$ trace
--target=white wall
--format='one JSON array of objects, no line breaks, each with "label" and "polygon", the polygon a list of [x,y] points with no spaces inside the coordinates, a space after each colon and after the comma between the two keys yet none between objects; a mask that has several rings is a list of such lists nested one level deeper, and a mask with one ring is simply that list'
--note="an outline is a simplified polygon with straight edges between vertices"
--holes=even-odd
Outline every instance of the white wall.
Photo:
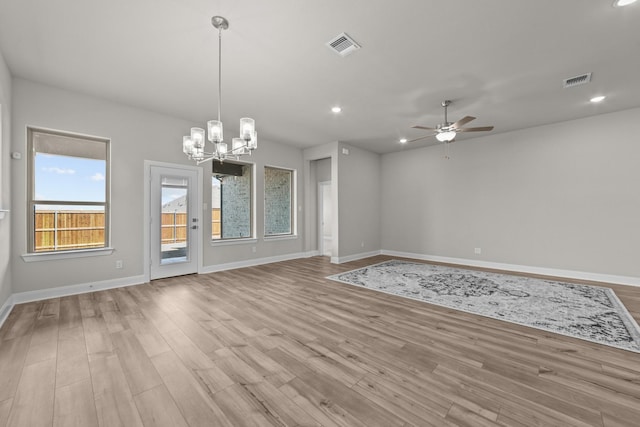
[{"label": "white wall", "polygon": [[320,159],[315,161],[316,169],[316,176],[317,182],[327,182],[331,181],[331,160],[329,157],[324,159]]},{"label": "white wall", "polygon": [[[111,280],[143,275],[143,222],[144,160],[192,165],[181,152],[182,136],[195,124],[187,121],[20,79],[13,79],[13,151],[23,152],[23,161],[13,161],[12,176],[12,221],[13,235],[11,261],[14,293]],[[20,256],[27,251],[26,211],[26,126],[40,127],[111,138],[111,246],[115,248],[113,255],[84,258],[25,263]],[[230,246],[212,249],[206,237],[203,241],[205,270],[213,265],[253,258],[299,252],[301,247],[300,239],[271,242],[259,242],[256,254],[252,253],[249,246]],[[261,177],[264,164],[298,169],[302,168],[302,150],[260,140],[258,149],[251,159],[258,163],[257,176]],[[205,184],[210,185],[210,163],[204,163]],[[210,217],[203,216],[205,236],[210,235]],[[210,187],[204,187],[205,202],[210,206]],[[115,259],[123,260],[124,268],[115,270]],[[262,202],[258,196],[258,215],[262,215]],[[262,184],[259,177],[257,192],[262,195]]]},{"label": "white wall", "polygon": [[[305,195],[306,205],[310,207],[306,212],[307,226],[306,251],[318,250],[317,232],[317,182],[325,180],[330,172],[332,207],[332,262],[344,262],[380,251],[381,246],[380,223],[380,205],[381,201],[380,184],[380,155],[339,142],[333,142],[304,150],[305,168]],[[315,162],[322,159],[321,163]],[[346,149],[349,154],[345,154]]]},{"label": "white wall", "polygon": [[[11,75],[7,67],[1,54],[0,55],[0,113],[2,117],[0,124],[0,209],[11,209],[10,161],[11,141],[10,124],[12,99],[11,96]],[[12,293],[12,277],[10,264],[11,242],[11,230],[10,223],[12,213],[8,213],[0,223],[0,324],[4,314],[1,309]]]},{"label": "white wall", "polygon": [[[640,277],[640,263],[638,245],[640,241],[640,143],[640,108],[625,111],[458,142],[451,145],[451,160],[443,160],[444,146],[440,145],[390,154],[382,156],[382,248],[392,251],[621,276]],[[481,255],[474,254],[474,248],[482,248]]]},{"label": "white wall", "polygon": [[[340,143],[338,158],[338,181],[339,191],[338,195],[340,232],[339,239],[339,256],[341,260],[349,259],[360,254],[366,254],[381,250],[380,220],[381,193],[380,189],[381,179],[381,155]],[[345,154],[344,149],[348,149],[349,155]]]}]

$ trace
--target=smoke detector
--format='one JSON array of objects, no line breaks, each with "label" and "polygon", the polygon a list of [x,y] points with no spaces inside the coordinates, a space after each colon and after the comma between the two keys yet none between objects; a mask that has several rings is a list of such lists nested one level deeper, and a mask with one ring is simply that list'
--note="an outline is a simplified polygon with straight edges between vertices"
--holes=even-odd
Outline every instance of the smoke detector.
[{"label": "smoke detector", "polygon": [[329,47],[329,48],[338,54],[344,57],[352,53],[356,50],[360,49],[360,46],[350,37],[345,33],[341,33],[325,44]]}]

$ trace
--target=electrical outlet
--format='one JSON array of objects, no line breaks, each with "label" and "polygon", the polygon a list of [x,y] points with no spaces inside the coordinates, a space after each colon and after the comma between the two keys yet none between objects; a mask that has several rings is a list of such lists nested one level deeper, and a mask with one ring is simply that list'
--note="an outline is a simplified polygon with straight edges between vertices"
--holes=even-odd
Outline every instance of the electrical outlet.
[{"label": "electrical outlet", "polygon": [[251,251],[252,249],[252,253],[256,253],[256,246],[252,246]]},{"label": "electrical outlet", "polygon": [[474,251],[475,254],[481,254],[482,250],[481,248],[475,248]]},{"label": "electrical outlet", "polygon": [[364,248],[365,246],[365,244],[363,240],[361,243],[361,247]]},{"label": "electrical outlet", "polygon": [[115,265],[116,269],[122,269],[123,267],[123,261],[121,260],[116,260]]}]

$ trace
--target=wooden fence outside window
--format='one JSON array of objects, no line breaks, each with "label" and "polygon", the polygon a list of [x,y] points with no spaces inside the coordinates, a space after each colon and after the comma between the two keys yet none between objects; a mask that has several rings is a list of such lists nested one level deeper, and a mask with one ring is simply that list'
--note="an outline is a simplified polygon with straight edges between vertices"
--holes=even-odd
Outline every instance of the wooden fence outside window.
[{"label": "wooden fence outside window", "polygon": [[[35,239],[34,246],[36,252],[99,248],[105,246],[105,233],[104,212],[100,212],[84,210],[40,210],[35,212]],[[162,213],[161,238],[163,244],[186,242],[187,222],[186,213]],[[220,209],[212,209],[212,238],[220,237]]]}]

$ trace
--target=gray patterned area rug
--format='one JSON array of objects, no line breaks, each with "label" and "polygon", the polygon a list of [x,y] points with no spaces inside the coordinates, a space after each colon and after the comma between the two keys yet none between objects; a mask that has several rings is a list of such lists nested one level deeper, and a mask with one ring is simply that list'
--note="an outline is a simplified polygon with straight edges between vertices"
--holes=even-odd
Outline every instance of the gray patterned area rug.
[{"label": "gray patterned area rug", "polygon": [[640,328],[613,291],[609,288],[566,283],[532,278],[396,260],[392,260],[328,277],[328,279],[430,303],[586,340],[635,352],[640,352]]}]

